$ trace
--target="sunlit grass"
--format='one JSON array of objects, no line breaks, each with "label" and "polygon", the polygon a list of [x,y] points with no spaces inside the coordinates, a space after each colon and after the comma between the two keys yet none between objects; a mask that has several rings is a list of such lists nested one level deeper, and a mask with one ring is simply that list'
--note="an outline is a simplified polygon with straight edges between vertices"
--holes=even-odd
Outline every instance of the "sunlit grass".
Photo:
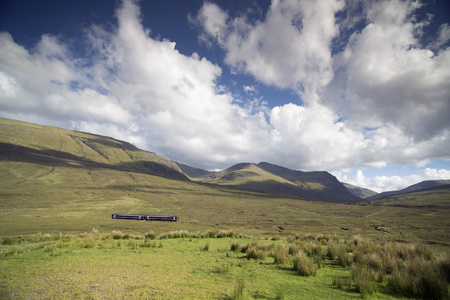
[{"label": "sunlit grass", "polygon": [[[326,244],[319,256],[322,260],[320,268],[315,260],[318,256],[312,251],[310,256],[301,250],[294,254],[289,254],[288,248],[301,242],[309,243],[314,235],[297,239],[293,236],[274,240],[249,238],[237,233],[235,237],[203,237],[197,233],[167,234],[153,240],[138,234],[103,233],[95,229],[87,233],[75,235],[55,234],[41,234],[17,237],[3,237],[0,249],[0,284],[3,288],[3,297],[33,298],[47,297],[62,298],[106,298],[209,299],[213,298],[226,299],[261,298],[278,299],[321,298],[348,299],[374,296],[385,299],[400,299],[404,296],[424,296],[423,292],[432,293],[436,299],[445,299],[448,269],[448,255],[435,255],[427,246],[420,244],[384,243],[366,239],[338,239],[338,246],[354,253],[364,252],[352,260],[351,267],[341,267],[337,260],[327,258]],[[394,269],[387,259],[389,255],[400,262]],[[251,248],[264,254],[250,255]],[[328,246],[337,242],[330,239]],[[430,274],[425,277],[416,274]],[[382,260],[377,259],[383,254]]]}]

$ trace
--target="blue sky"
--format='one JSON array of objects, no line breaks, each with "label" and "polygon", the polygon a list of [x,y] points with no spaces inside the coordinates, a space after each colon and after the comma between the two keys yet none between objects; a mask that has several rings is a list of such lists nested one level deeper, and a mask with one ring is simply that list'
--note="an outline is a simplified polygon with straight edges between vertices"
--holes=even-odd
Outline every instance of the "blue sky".
[{"label": "blue sky", "polygon": [[378,191],[399,189],[426,179],[450,179],[450,9],[447,1],[344,1],[340,0],[308,1],[196,1],[63,1],[3,0],[0,4],[0,116],[111,136],[128,141],[141,148],[196,167],[208,169],[224,169],[236,163],[266,161],[297,170],[327,170],[341,180]]}]

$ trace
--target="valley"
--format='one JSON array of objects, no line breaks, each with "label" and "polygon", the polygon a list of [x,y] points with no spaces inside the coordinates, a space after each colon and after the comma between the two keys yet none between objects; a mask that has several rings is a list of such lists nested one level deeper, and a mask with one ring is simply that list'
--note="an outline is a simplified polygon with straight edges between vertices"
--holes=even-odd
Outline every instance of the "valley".
[{"label": "valley", "polygon": [[[210,172],[175,163],[154,153],[141,150],[128,143],[106,137],[0,118],[0,270],[1,297],[19,299],[30,297],[39,298],[64,296],[70,298],[99,298],[112,296],[165,299],[188,299],[197,294],[199,298],[240,299],[235,294],[244,273],[247,278],[243,293],[249,298],[286,299],[335,297],[342,299],[367,297],[373,295],[379,298],[416,297],[410,293],[396,295],[389,284],[389,273],[367,293],[359,291],[357,279],[347,279],[356,274],[354,261],[341,267],[338,257],[326,256],[334,241],[342,246],[346,258],[352,256],[360,238],[379,250],[392,244],[411,249],[421,244],[435,254],[426,261],[448,256],[450,245],[450,188],[445,185],[379,199],[361,199],[352,194],[332,176],[325,172],[300,172],[267,163],[243,163],[220,172]],[[286,261],[280,265],[275,264],[275,248],[291,246],[297,240],[300,245],[319,244],[317,253],[309,256],[309,260],[323,259],[324,265],[317,269],[317,276],[299,276],[293,268],[295,253],[287,255]],[[176,223],[110,219],[113,213],[130,214],[173,215],[180,219]],[[248,252],[236,252],[230,249],[235,241],[241,244],[272,245],[262,258],[251,259]],[[137,273],[117,271],[129,267],[140,269]],[[151,274],[169,270],[158,278]],[[266,288],[268,281],[277,283]],[[41,287],[45,287],[51,294],[46,294]]]}]

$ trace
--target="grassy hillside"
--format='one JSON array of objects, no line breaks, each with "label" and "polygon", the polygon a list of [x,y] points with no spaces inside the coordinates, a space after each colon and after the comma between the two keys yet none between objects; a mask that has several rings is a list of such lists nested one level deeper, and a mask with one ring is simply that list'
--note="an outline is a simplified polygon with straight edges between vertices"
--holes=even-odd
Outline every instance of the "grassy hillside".
[{"label": "grassy hillside", "polygon": [[377,195],[378,193],[369,189],[367,189],[352,185],[347,183],[343,183],[346,188],[352,193],[357,196],[363,199],[365,199],[372,196]]},{"label": "grassy hillside", "polygon": [[248,163],[243,163],[237,164],[225,170],[217,172],[208,172],[190,168],[180,165],[180,167],[187,175],[195,180],[212,184],[220,185],[239,190],[257,192],[268,194],[315,200],[334,202],[354,202],[362,200],[348,191],[335,177],[326,172],[304,172],[292,170],[264,162],[258,164]]},{"label": "grassy hillside", "polygon": [[[155,154],[140,150],[127,143],[105,137],[9,120],[1,119],[0,176],[0,235],[18,234],[73,232],[89,231],[94,227],[102,231],[118,230],[144,233],[150,229],[156,232],[185,229],[193,232],[210,228],[219,229],[234,229],[257,235],[274,234],[285,236],[308,232],[315,233],[326,232],[347,235],[362,234],[375,237],[408,240],[422,240],[446,245],[450,239],[450,234],[447,229],[450,223],[447,210],[421,209],[351,205],[302,200],[294,198],[266,195],[260,193],[230,189],[226,187],[189,181],[178,170],[172,162]],[[155,223],[111,220],[112,213],[136,213],[180,216],[180,223]],[[253,172],[251,176],[269,176],[267,171],[253,167],[243,168],[241,172]],[[377,230],[382,224],[389,233]],[[410,223],[415,223],[415,230],[410,229]]]},{"label": "grassy hillside", "polygon": [[450,184],[450,180],[426,180],[428,181],[423,181],[416,184],[414,184],[403,189],[396,191],[390,191],[384,192],[368,197],[367,200],[371,200],[403,194],[418,191],[424,189],[426,189],[436,187],[441,185]]},{"label": "grassy hillside", "polygon": [[382,206],[404,207],[417,208],[425,208],[446,209],[450,209],[450,184],[445,184],[433,187],[411,192],[373,200],[368,200],[367,203],[371,205]]},{"label": "grassy hillside", "polygon": [[[106,137],[8,120],[0,119],[0,299],[53,298],[219,299],[257,298],[262,299],[347,299],[373,296],[380,299],[405,299],[432,295],[444,299],[448,298],[448,283],[441,274],[448,264],[450,242],[449,194],[443,190],[430,191],[425,197],[443,201],[437,206],[398,207],[364,202],[365,205],[324,202],[277,196],[228,188],[229,184],[215,185],[188,180],[172,162],[155,154],[140,150],[127,143]],[[297,186],[295,174],[273,166],[245,164],[237,166],[227,174],[228,180],[247,184],[246,180],[266,182],[270,179],[285,186]],[[120,220],[111,220],[111,213],[135,213],[179,216],[180,221],[175,223]],[[299,181],[321,191],[312,181]]]}]

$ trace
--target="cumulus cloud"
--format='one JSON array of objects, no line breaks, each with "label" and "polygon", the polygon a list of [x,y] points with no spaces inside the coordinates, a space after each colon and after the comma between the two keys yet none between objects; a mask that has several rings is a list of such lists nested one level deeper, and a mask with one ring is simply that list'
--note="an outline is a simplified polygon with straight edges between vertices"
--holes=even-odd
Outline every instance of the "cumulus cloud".
[{"label": "cumulus cloud", "polygon": [[195,53],[188,57],[176,51],[176,43],[168,40],[156,40],[149,37],[149,30],[143,27],[140,20],[140,9],[134,1],[124,1],[117,11],[118,25],[112,33],[96,25],[86,32],[90,42],[92,57],[88,63],[80,64],[78,59],[72,58],[69,49],[54,36],[43,35],[35,50],[31,51],[16,44],[7,32],[0,35],[1,66],[0,82],[2,116],[30,114],[59,120],[60,126],[115,136],[135,143],[139,146],[172,158],[207,168],[215,168],[251,158],[252,153],[268,140],[266,132],[270,129],[263,114],[252,114],[246,109],[234,104],[232,96],[218,91],[216,80],[221,74],[221,68]]},{"label": "cumulus cloud", "polygon": [[263,83],[283,88],[291,88],[299,92],[313,87],[326,85],[332,77],[330,43],[338,32],[338,27],[334,21],[334,14],[343,7],[344,1],[327,0],[315,2],[307,1],[273,1],[268,11],[264,21],[257,21],[255,25],[247,20],[247,14],[232,18],[216,4],[206,2],[198,14],[197,19],[203,26],[202,40],[208,39],[216,42],[227,51],[225,61],[237,72],[244,72],[252,75]]},{"label": "cumulus cloud", "polygon": [[362,170],[358,170],[356,174],[353,178],[349,178],[338,173],[335,174],[339,180],[361,187],[366,188],[378,192],[399,190],[422,181],[429,180],[448,180],[450,177],[450,170],[442,169],[438,169],[426,168],[421,170],[414,174],[406,176],[377,176],[370,178],[365,176]]},{"label": "cumulus cloud", "polygon": [[[421,29],[425,21],[419,22],[413,12],[420,6],[418,2],[406,1],[382,1],[373,3],[365,8],[368,24],[360,31],[352,34],[344,51],[335,56],[335,76],[328,92],[321,100],[334,108],[338,113],[349,118],[348,124],[357,128],[382,126],[387,123],[397,127],[406,135],[418,141],[427,140],[437,135],[448,141],[450,122],[448,115],[450,108],[450,50],[446,48],[440,52],[434,52],[419,43]],[[440,32],[445,32],[445,25]]]},{"label": "cumulus cloud", "polygon": [[[221,47],[225,52],[225,62],[234,72],[250,74],[262,84],[290,90],[299,95],[299,102],[269,107],[262,97],[240,102],[217,82],[223,71],[221,67],[195,53],[186,55],[179,52],[174,41],[150,38],[150,30],[142,26],[140,9],[136,1],[124,0],[116,12],[117,24],[111,31],[97,24],[85,30],[88,57],[76,58],[69,47],[52,35],[44,34],[34,49],[27,49],[17,44],[9,33],[0,33],[0,115],[54,125],[112,136],[129,141],[144,149],[156,152],[171,159],[208,169],[224,168],[241,161],[267,161],[295,169],[341,171],[357,167],[383,167],[390,163],[426,165],[429,158],[449,158],[450,140],[449,106],[450,92],[450,50],[436,48],[446,43],[448,26],[442,26],[433,45],[427,48],[419,44],[417,34],[426,23],[415,21],[414,14],[418,2],[398,1],[369,2],[358,8],[364,17],[356,17],[350,13],[356,8],[341,0],[313,1],[274,0],[263,19],[253,20],[245,13],[233,16],[216,4],[207,2],[191,20],[201,27],[200,40],[210,47]],[[241,86],[248,97],[254,97],[258,92],[255,85],[249,84]],[[363,19],[365,24],[359,30],[354,29]],[[338,50],[332,48],[338,39],[341,46]]]}]

